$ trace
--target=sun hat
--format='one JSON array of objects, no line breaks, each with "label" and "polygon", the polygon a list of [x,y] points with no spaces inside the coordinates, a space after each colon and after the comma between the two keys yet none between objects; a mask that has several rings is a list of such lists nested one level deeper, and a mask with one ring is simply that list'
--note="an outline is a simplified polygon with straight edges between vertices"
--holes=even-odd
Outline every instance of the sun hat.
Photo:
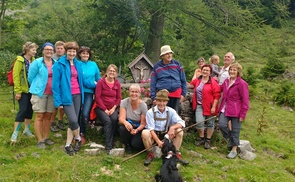
[{"label": "sun hat", "polygon": [[170,99],[168,97],[169,91],[165,89],[161,89],[163,90],[159,90],[156,95],[156,98],[154,99],[159,100],[163,100],[167,101]]},{"label": "sun hat", "polygon": [[46,46],[50,46],[54,49],[55,49],[53,44],[49,42],[45,42],[47,43],[44,43],[41,49],[43,52],[43,50]]},{"label": "sun hat", "polygon": [[171,49],[169,45],[165,45],[161,47],[161,52],[160,57],[165,54],[170,53],[174,53]]}]

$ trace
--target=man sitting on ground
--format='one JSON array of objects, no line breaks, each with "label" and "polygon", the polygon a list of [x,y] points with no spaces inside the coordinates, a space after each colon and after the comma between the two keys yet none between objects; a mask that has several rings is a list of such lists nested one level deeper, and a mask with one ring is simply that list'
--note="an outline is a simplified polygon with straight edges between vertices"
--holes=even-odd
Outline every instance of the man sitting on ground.
[{"label": "man sitting on ground", "polygon": [[185,165],[187,165],[189,162],[183,159],[179,150],[182,142],[183,134],[182,128],[185,127],[185,122],[181,119],[177,113],[173,108],[166,106],[169,100],[168,96],[169,92],[165,89],[162,90],[158,91],[155,98],[156,102],[156,106],[152,107],[146,114],[146,126],[142,133],[142,138],[145,148],[150,150],[148,152],[147,158],[144,163],[146,166],[150,164],[154,158],[154,153],[152,150],[152,146],[155,141],[160,148],[161,148],[163,144],[163,139],[166,132],[171,140],[172,139],[176,149],[176,154],[178,161]]}]

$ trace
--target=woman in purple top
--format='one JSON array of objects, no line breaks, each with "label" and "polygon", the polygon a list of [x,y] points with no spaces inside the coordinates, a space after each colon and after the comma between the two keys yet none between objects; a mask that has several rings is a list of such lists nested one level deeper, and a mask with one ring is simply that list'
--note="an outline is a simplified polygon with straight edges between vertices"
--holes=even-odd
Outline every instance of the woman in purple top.
[{"label": "woman in purple top", "polygon": [[108,155],[113,146],[113,138],[117,128],[118,122],[118,106],[120,105],[121,97],[121,87],[120,82],[116,79],[118,71],[117,65],[111,64],[107,68],[106,72],[106,76],[105,77],[100,79],[97,83],[95,93],[95,99],[97,106],[97,108],[95,109],[97,116],[104,123],[105,145],[106,152]]},{"label": "woman in purple top", "polygon": [[[248,84],[241,78],[242,74],[242,66],[238,63],[232,63],[229,68],[229,78],[227,78],[221,86],[221,90],[223,94],[221,105],[220,107],[219,126],[222,132],[223,136],[228,142],[228,147],[231,148],[231,152],[226,157],[232,159],[237,156],[237,147],[239,144],[239,138],[241,126],[243,121],[245,120],[246,114],[249,108],[249,97]],[[231,120],[232,129],[231,130],[227,122]]]}]

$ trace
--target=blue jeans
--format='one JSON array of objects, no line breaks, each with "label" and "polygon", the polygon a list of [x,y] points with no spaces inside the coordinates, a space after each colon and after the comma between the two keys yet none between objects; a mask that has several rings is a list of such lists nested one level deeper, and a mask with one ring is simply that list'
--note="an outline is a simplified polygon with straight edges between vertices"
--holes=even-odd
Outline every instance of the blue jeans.
[{"label": "blue jeans", "polygon": [[86,126],[89,120],[89,114],[93,104],[93,94],[91,93],[84,93],[84,103],[82,107],[81,114],[80,123],[79,121],[80,127],[80,134],[81,132],[84,136],[86,132]]}]

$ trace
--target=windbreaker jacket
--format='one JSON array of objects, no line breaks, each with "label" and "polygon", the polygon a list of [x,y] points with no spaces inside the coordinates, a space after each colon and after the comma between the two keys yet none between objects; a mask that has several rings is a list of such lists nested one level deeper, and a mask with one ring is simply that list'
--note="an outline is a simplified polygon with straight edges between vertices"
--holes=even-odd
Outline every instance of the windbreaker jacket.
[{"label": "windbreaker jacket", "polygon": [[[43,98],[42,97],[45,91],[48,80],[48,71],[47,67],[44,62],[44,58],[42,57],[40,57],[33,61],[30,66],[28,76],[28,81],[30,84],[29,92],[33,94],[38,95],[39,98]],[[52,69],[54,66],[54,62],[55,62],[52,58]]]},{"label": "windbreaker jacket", "polygon": [[220,107],[221,110],[226,104],[225,112],[225,116],[230,117],[235,117],[242,118],[244,119],[249,108],[249,96],[248,85],[244,80],[239,77],[237,77],[234,83],[231,87],[228,88],[229,84],[229,78],[227,78],[221,86],[221,90],[223,93],[222,101]]},{"label": "windbreaker jacket", "polygon": [[[207,83],[205,83],[202,92],[202,99],[203,115],[206,116],[210,116],[212,115],[211,111],[212,105],[213,107],[214,100],[219,100],[221,95],[220,87],[217,82],[216,80],[211,77],[210,77]],[[192,100],[192,106],[193,110],[196,110],[197,103],[197,99],[196,90],[198,86],[201,82],[202,80],[202,76],[199,77],[190,82],[190,84],[194,86],[194,90]],[[218,108],[218,104],[216,104],[216,106],[215,111],[216,111],[215,115],[217,115],[219,111]]]},{"label": "windbreaker jacket", "polygon": [[[96,63],[90,60],[89,60],[85,62],[83,61],[81,61],[83,73],[84,77],[92,83],[95,81],[97,82],[100,78],[100,71]],[[89,93],[94,93],[94,90],[96,85],[95,84],[93,88],[89,88],[85,86],[84,87],[84,92]]]},{"label": "windbreaker jacket", "polygon": [[185,74],[182,66],[178,61],[174,60],[173,60],[168,64],[164,64],[162,60],[161,60],[154,65],[153,70],[151,76],[151,82],[150,87],[151,95],[151,99],[154,100],[156,96],[156,92],[159,90],[163,89],[167,89],[169,92],[173,92],[182,87],[182,91],[181,95],[185,96],[187,92],[187,86]]},{"label": "windbreaker jacket", "polygon": [[[53,92],[54,104],[56,108],[60,106],[67,105],[72,105],[71,83],[71,74],[70,63],[67,59],[65,55],[59,58],[59,60],[55,62],[55,64],[53,68],[52,89]],[[83,74],[81,62],[74,58],[74,65],[77,71],[78,77],[78,84],[79,84],[82,101],[82,105],[84,102],[84,94],[83,85],[84,85],[89,88],[95,87],[95,83],[91,83],[86,79],[83,76]]]},{"label": "windbreaker jacket", "polygon": [[98,108],[104,111],[107,109],[111,109],[114,105],[119,106],[121,101],[121,85],[120,83],[116,78],[114,82],[113,88],[110,88],[107,84],[105,78],[106,77],[102,77],[97,83],[95,93],[95,100]]},{"label": "windbreaker jacket", "polygon": [[[27,79],[27,75],[25,67],[24,58],[23,56],[17,56],[16,59],[15,64],[14,62],[13,73],[14,91],[16,94],[27,93],[29,92],[29,84]],[[34,58],[31,59],[34,60]]]}]

